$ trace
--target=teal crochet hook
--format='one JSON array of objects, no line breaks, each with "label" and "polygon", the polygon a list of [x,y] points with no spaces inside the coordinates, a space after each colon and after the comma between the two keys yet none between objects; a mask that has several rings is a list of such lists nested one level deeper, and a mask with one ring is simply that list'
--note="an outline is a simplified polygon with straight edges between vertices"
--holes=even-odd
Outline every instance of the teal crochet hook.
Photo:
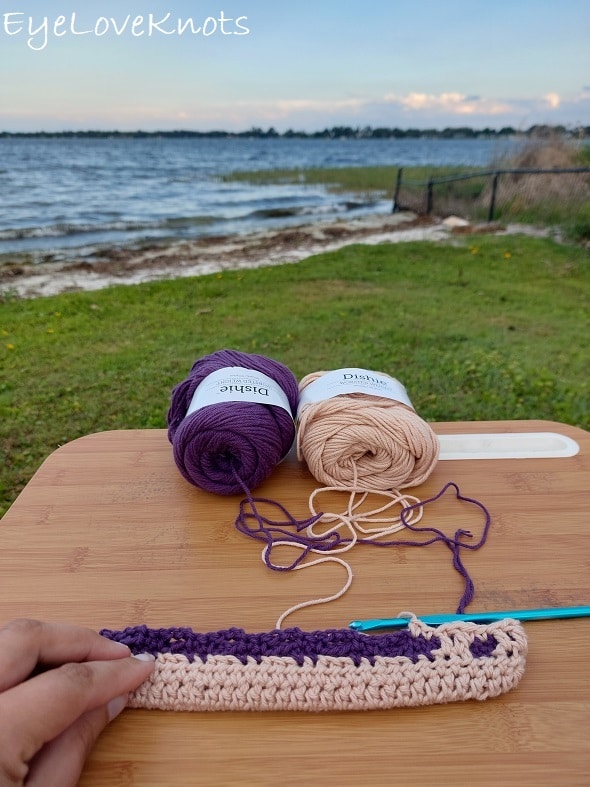
[{"label": "teal crochet hook", "polygon": [[[507,618],[511,618],[521,621],[531,621],[553,619],[577,618],[590,616],[590,606],[574,606],[572,607],[528,609],[519,610],[456,614],[437,614],[421,616],[416,616],[419,620],[429,625],[435,626],[450,622],[463,621],[487,624]],[[412,617],[398,617],[394,618],[356,620],[349,623],[349,628],[361,632],[389,628],[403,628],[407,626]]]}]

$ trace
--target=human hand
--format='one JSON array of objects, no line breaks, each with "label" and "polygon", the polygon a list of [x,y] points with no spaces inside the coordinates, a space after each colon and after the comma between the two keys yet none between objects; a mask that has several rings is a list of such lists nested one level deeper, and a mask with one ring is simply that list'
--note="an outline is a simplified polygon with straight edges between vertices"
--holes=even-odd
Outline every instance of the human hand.
[{"label": "human hand", "polygon": [[108,640],[92,630],[80,627],[29,620],[15,620],[0,629],[0,787],[19,785],[46,787],[70,787],[77,784],[86,759],[101,731],[125,707],[128,694],[148,678],[154,667],[153,657],[143,654],[132,658],[126,645]]}]

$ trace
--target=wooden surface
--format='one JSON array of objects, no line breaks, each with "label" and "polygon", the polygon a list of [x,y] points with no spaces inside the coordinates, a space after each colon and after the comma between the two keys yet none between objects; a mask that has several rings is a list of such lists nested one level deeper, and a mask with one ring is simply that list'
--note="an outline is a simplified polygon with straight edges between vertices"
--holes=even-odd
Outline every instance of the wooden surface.
[{"label": "wooden surface", "polygon": [[[0,623],[19,616],[74,622],[98,629],[145,623],[150,626],[190,626],[202,632],[236,625],[252,631],[272,630],[279,615],[292,604],[316,596],[329,595],[342,586],[344,570],[336,565],[283,574],[270,571],[260,561],[260,544],[237,533],[233,525],[241,496],[217,497],[190,486],[174,466],[165,430],[96,433],[61,447],[46,460],[0,524]],[[313,714],[283,713],[176,714],[154,711],[127,711],[105,731],[90,758],[81,782],[86,787],[102,785],[375,785],[590,785],[590,619],[527,623],[530,649],[525,676],[517,690],[492,700],[373,712]],[[480,499],[492,513],[492,527],[485,547],[464,557],[477,589],[470,611],[590,604],[590,434],[554,422],[435,423],[437,433],[559,431],[580,443],[580,454],[564,459],[443,461],[416,494],[423,499],[439,491],[448,480],[458,483],[463,494]],[[308,629],[346,626],[353,618],[394,616],[404,609],[419,614],[454,611],[463,589],[447,548],[440,544],[421,549],[358,547],[349,555],[354,572],[353,586],[340,601],[295,613],[287,622]],[[307,496],[317,485],[306,470],[291,456],[256,493],[282,502],[295,516],[307,516]],[[450,496],[427,509],[427,522],[450,533],[463,524],[479,533],[481,518],[473,508],[463,506]]]}]

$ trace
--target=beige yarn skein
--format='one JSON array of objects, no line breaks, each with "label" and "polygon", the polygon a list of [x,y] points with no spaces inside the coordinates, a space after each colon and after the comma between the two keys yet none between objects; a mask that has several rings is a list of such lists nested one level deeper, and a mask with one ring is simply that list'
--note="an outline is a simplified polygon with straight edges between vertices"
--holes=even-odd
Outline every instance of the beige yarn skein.
[{"label": "beige yarn skein", "polygon": [[[300,411],[297,438],[297,458],[305,461],[314,478],[327,486],[347,487],[356,486],[378,490],[398,489],[420,485],[427,479],[437,463],[439,452],[439,441],[431,427],[410,407],[392,399],[360,393],[349,393],[304,405]],[[319,371],[306,375],[299,384],[300,395],[304,388],[327,372]]]}]

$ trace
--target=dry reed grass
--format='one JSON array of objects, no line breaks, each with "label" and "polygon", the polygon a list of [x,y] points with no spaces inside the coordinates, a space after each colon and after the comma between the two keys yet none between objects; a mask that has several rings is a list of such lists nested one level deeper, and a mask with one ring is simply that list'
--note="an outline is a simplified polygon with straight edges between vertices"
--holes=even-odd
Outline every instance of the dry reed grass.
[{"label": "dry reed grass", "polygon": [[[516,153],[496,159],[487,172],[494,171],[525,169],[550,171],[539,173],[507,173],[498,176],[493,219],[553,228],[567,238],[587,244],[590,240],[590,172],[568,173],[554,173],[549,170],[581,168],[590,165],[588,150],[566,137],[552,136],[527,139]],[[473,221],[488,220],[492,195],[492,175],[475,173],[468,179],[437,183],[435,178],[432,189],[432,214],[441,217],[457,214]],[[403,183],[398,204],[420,213],[427,213],[426,183]]]},{"label": "dry reed grass", "polygon": [[[558,206],[560,210],[575,213],[590,202],[590,172],[584,173],[529,174],[523,173],[506,174],[499,177],[496,199],[499,214],[517,214],[535,209],[548,218]],[[561,137],[552,137],[548,139],[530,139],[517,154],[508,159],[501,159],[494,164],[494,169],[535,169],[542,170],[579,168],[579,148],[570,141]],[[488,207],[491,195],[491,182],[487,182],[478,200],[482,208]]]}]

